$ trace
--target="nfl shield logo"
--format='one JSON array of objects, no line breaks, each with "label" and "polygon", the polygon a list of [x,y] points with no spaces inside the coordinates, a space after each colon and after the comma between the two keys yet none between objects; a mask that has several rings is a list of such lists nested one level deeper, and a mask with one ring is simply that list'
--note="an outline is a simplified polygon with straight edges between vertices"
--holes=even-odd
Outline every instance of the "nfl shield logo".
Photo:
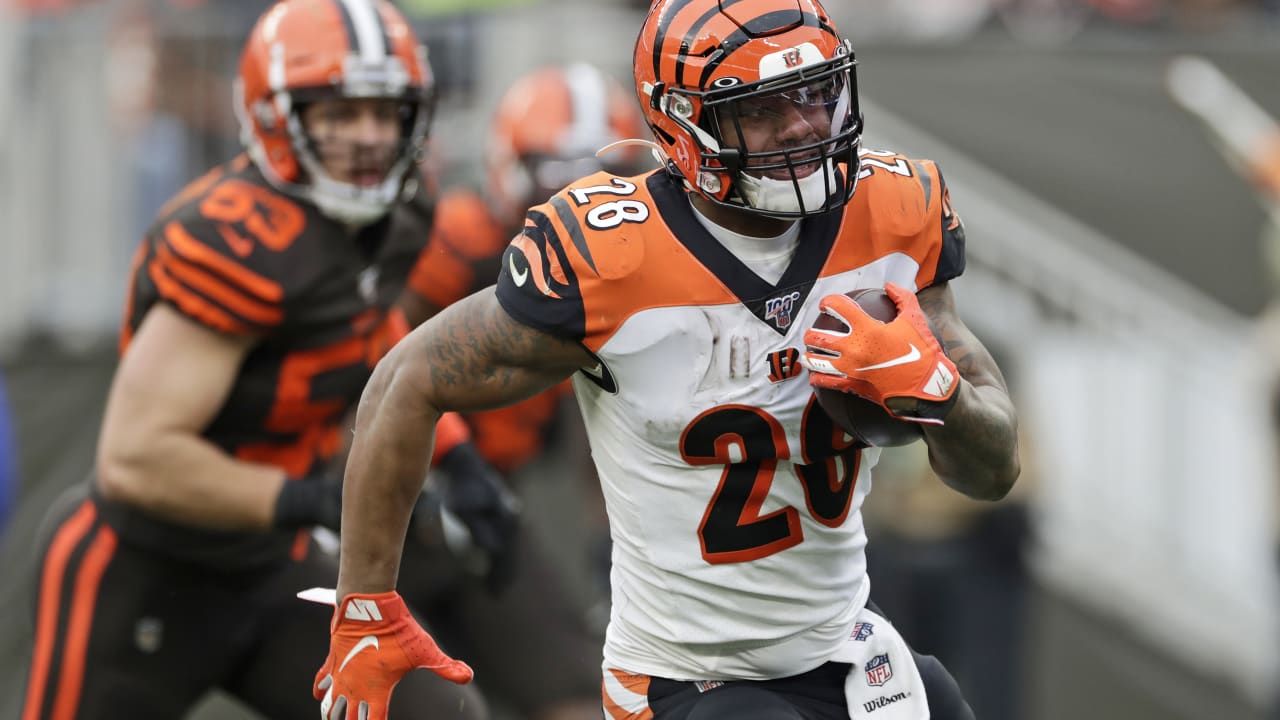
[{"label": "nfl shield logo", "polygon": [[874,624],[867,622],[859,622],[855,624],[850,638],[857,641],[866,641],[873,633]]},{"label": "nfl shield logo", "polygon": [[872,686],[882,686],[894,676],[888,654],[882,654],[872,658],[866,665],[864,669],[868,684]]}]

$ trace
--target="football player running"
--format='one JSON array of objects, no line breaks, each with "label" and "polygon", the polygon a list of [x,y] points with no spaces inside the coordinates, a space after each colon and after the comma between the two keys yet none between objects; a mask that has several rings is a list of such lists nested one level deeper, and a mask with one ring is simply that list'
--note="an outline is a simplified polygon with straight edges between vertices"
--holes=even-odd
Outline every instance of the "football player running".
[{"label": "football player running", "polygon": [[[297,600],[298,590],[334,582],[337,563],[311,540],[311,526],[337,523],[341,497],[320,477],[343,443],[343,422],[380,357],[408,330],[395,306],[427,233],[392,233],[433,112],[431,68],[405,20],[389,1],[291,0],[273,5],[256,24],[242,54],[236,104],[249,153],[215,169],[177,194],[162,210],[136,253],[121,339],[121,356],[106,408],[90,493],[54,509],[43,541],[33,656],[22,718],[179,718],[213,688],[220,688],[268,718],[313,718],[314,665],[329,650],[324,629],[335,609]],[[395,697],[400,717],[483,718],[484,702],[468,681],[470,669],[444,656],[411,616],[392,608],[359,606],[334,622],[336,637],[355,628],[353,644],[338,659],[348,674],[366,663],[424,665],[436,670],[404,680]],[[438,427],[447,465],[466,430],[453,415]]]},{"label": "football player running", "polygon": [[[411,326],[437,314],[441,309],[494,282],[508,241],[521,230],[525,211],[579,177],[605,169],[624,176],[638,172],[640,147],[622,147],[596,158],[595,151],[644,131],[640,113],[627,88],[588,63],[540,68],[519,77],[500,96],[489,124],[484,155],[484,183],[480,191],[458,185],[443,192],[434,209],[435,220],[428,244],[409,277],[412,291],[402,298]],[[530,720],[599,719],[599,631],[587,622],[588,610],[567,588],[554,562],[587,560],[586,553],[562,552],[552,556],[536,532],[523,531],[505,568],[464,550],[460,558],[448,551],[430,525],[423,523],[410,532],[404,551],[398,589],[408,605],[431,619],[436,637],[475,668],[481,690]],[[584,440],[562,434],[581,430],[557,426],[572,392],[567,380],[534,397],[505,408],[465,415],[477,449],[491,465],[514,480],[536,484],[550,467],[533,463],[545,454],[555,434],[571,456],[552,467],[584,472],[583,524],[607,543],[603,505],[590,474]],[[477,569],[485,574],[481,583],[473,576]]]},{"label": "football player running", "polygon": [[[500,96],[488,128],[484,157],[484,184],[481,191],[459,186],[444,191],[434,207],[435,221],[427,247],[416,263],[409,281],[413,291],[402,298],[406,316],[413,327],[473,292],[492,285],[500,270],[503,253],[511,238],[521,232],[525,211],[580,177],[603,170],[627,176],[641,169],[636,147],[620,147],[596,157],[596,151],[645,131],[642,119],[629,93],[622,85],[592,65],[577,63],[538,69],[520,77]],[[504,408],[465,415],[476,446],[494,467],[505,473],[514,473],[542,454],[559,404],[572,389],[567,381],[548,392]]]},{"label": "football player running", "polygon": [[[816,407],[811,385],[857,392],[922,425],[933,469],[950,487],[975,498],[998,500],[1019,475],[1015,413],[998,366],[960,319],[948,284],[964,270],[964,234],[936,165],[889,152],[862,151],[853,53],[817,0],[656,0],[636,40],[634,66],[637,95],[666,167],[638,177],[590,174],[527,213],[524,230],[508,246],[497,286],[471,295],[415,330],[380,363],[362,397],[347,473],[338,597],[343,608],[401,606],[394,590],[410,503],[431,457],[430,436],[441,411],[487,408],[520,400],[572,376],[605,497],[614,544],[611,617],[604,646],[603,703],[610,718],[935,718],[973,718],[953,680],[936,660],[916,654],[869,602],[861,508],[879,450],[858,445]],[[322,671],[328,696],[376,706],[404,668],[335,663],[348,640],[335,634],[331,659]],[[899,309],[897,320],[872,323],[842,293],[861,287],[886,287]],[[848,333],[808,331],[820,311],[843,317]]]}]

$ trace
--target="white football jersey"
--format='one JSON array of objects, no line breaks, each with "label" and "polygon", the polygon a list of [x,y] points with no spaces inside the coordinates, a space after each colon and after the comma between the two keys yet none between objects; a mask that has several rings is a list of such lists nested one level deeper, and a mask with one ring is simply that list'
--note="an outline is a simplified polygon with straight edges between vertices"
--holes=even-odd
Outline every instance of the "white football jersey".
[{"label": "white football jersey", "polygon": [[662,171],[631,179],[599,173],[577,182],[529,213],[524,232],[508,248],[497,296],[513,318],[556,335],[580,340],[601,362],[575,375],[574,384],[608,509],[613,548],[611,620],[605,643],[605,667],[673,679],[763,679],[796,675],[823,663],[842,645],[869,592],[860,507],[871,487],[870,470],[879,455],[838,429],[818,406],[799,359],[822,296],[893,282],[912,290],[948,280],[963,271],[963,233],[934,164],[880,153],[845,210],[805,221],[795,258],[776,284],[753,274],[698,223],[682,188]]}]

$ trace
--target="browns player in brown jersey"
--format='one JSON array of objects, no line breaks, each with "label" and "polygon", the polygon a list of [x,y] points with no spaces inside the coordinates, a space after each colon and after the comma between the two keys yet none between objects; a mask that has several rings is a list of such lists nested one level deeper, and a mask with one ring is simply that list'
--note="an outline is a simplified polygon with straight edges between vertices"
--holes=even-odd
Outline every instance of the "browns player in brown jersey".
[{"label": "browns player in brown jersey", "polygon": [[[206,174],[168,201],[135,255],[122,333],[120,363],[110,390],[89,497],[52,511],[43,540],[35,636],[23,718],[180,718],[210,689],[221,688],[268,718],[312,718],[314,667],[325,656],[332,609],[296,599],[297,591],[336,580],[336,559],[318,550],[308,530],[316,524],[336,525],[341,497],[320,477],[344,444],[343,422],[378,360],[408,329],[396,304],[427,233],[390,233],[392,224],[405,221],[401,205],[432,117],[432,79],[426,56],[401,15],[388,1],[290,0],[269,8],[252,31],[242,57],[235,103],[248,153]],[[483,718],[485,705],[474,688],[421,672],[398,686],[397,706],[437,718]],[[438,436],[446,465],[467,433],[457,416]]]}]

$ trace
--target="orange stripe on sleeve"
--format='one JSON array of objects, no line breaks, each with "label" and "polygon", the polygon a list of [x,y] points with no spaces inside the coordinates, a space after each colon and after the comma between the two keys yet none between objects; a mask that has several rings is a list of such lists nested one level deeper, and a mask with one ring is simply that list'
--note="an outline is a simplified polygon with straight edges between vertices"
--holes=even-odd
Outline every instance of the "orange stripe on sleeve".
[{"label": "orange stripe on sleeve", "polygon": [[135,302],[134,291],[136,280],[146,258],[148,243],[140,243],[131,261],[128,284],[130,290],[126,299],[125,311],[123,317],[122,327],[118,343],[118,353],[122,355],[127,348],[132,338],[133,332],[130,322],[133,314]]},{"label": "orange stripe on sleeve", "polygon": [[[511,245],[524,255],[529,266],[529,272],[535,285],[543,294],[559,300],[560,296],[551,289],[547,280],[547,276],[543,266],[543,256],[536,244],[525,235],[520,235],[512,240]],[[548,255],[555,256],[550,251]]]},{"label": "orange stripe on sleeve", "polygon": [[165,238],[176,253],[187,259],[207,268],[240,286],[248,293],[264,301],[277,304],[283,300],[284,294],[282,287],[270,278],[257,274],[232,260],[221,255],[199,242],[178,222],[170,222],[165,228]]},{"label": "orange stripe on sleeve", "polygon": [[37,720],[41,715],[42,705],[57,637],[58,616],[63,579],[71,554],[92,526],[96,516],[95,506],[86,499],[80,506],[57,531],[45,557],[40,587],[34,648],[23,720]]},{"label": "orange stripe on sleeve", "polygon": [[156,259],[164,265],[170,275],[215,300],[231,311],[254,323],[265,326],[279,325],[283,318],[283,312],[279,306],[262,302],[253,297],[244,295],[229,284],[225,283],[203,271],[200,267],[187,262],[176,255],[163,245],[159,245]]},{"label": "orange stripe on sleeve", "polygon": [[649,675],[633,674],[610,668],[609,671],[620,683],[623,687],[633,693],[643,696],[647,696],[651,679]]},{"label": "orange stripe on sleeve", "polygon": [[83,682],[87,648],[101,579],[117,547],[117,535],[110,527],[101,526],[87,550],[77,575],[72,598],[66,643],[52,720],[74,720],[77,713]]},{"label": "orange stripe on sleeve", "polygon": [[168,275],[163,265],[153,260],[149,265],[149,274],[162,295],[176,303],[185,314],[216,329],[229,333],[245,335],[254,333],[252,329],[221,309],[182,286]]},{"label": "orange stripe on sleeve", "polygon": [[627,720],[631,715],[621,708],[606,695],[604,699],[604,708],[612,720]]}]

